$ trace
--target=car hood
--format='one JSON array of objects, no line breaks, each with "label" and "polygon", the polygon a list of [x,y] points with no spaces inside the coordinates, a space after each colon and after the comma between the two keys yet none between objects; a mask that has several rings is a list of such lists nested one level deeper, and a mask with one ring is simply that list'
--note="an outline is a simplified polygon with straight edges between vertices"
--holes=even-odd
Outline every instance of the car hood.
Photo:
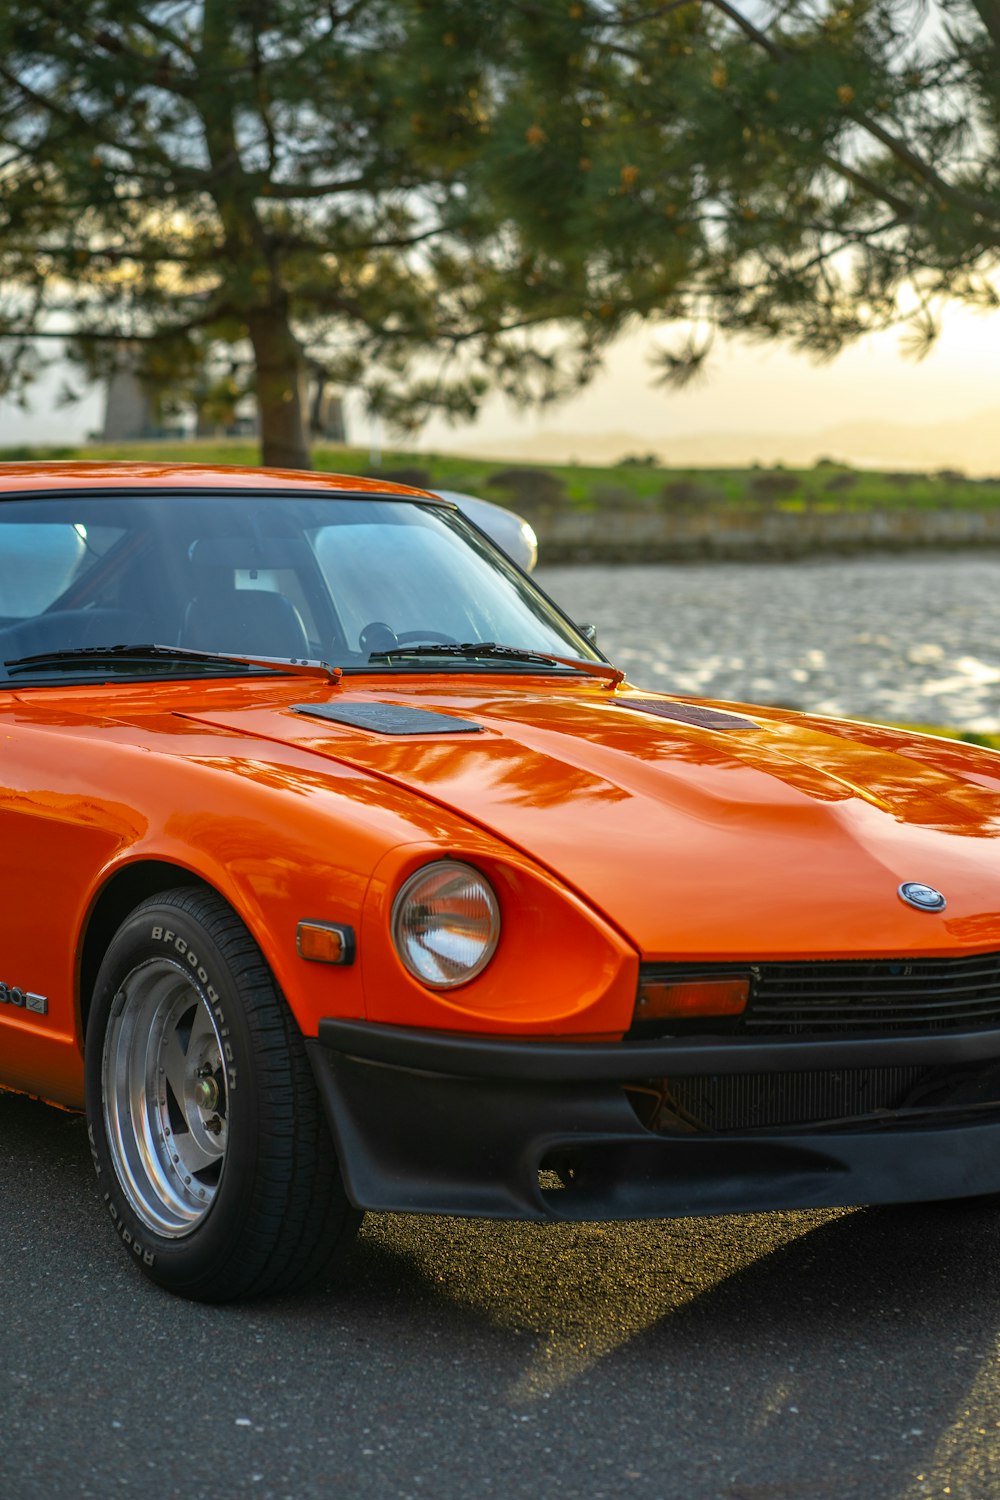
[{"label": "car hood", "polygon": [[[296,703],[187,714],[218,729],[292,745],[414,790],[527,852],[603,912],[649,958],[779,958],[934,953],[1000,947],[1000,763],[994,753],[935,738],[771,710],[721,714],[710,706],[581,684],[449,683],[427,677],[413,683],[315,692],[305,685]],[[943,912],[919,911],[903,903],[897,888],[910,880],[938,887],[948,901]],[[388,727],[393,713],[402,708],[421,711],[402,734]],[[375,729],[322,717],[352,711]]]}]

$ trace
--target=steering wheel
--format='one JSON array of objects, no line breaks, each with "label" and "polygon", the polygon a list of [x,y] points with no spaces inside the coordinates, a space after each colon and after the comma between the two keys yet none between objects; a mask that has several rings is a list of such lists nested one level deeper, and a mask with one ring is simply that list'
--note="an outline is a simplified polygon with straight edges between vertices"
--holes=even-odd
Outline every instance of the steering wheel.
[{"label": "steering wheel", "polygon": [[389,625],[382,621],[371,621],[361,631],[359,635],[359,649],[366,654],[376,651],[388,651],[398,644],[397,637]]},{"label": "steering wheel", "polygon": [[362,652],[368,654],[374,652],[391,651],[395,646],[410,642],[421,642],[431,644],[456,644],[454,637],[440,632],[428,630],[413,630],[396,633],[388,624],[382,621],[371,621],[361,631],[359,637],[359,646]]}]

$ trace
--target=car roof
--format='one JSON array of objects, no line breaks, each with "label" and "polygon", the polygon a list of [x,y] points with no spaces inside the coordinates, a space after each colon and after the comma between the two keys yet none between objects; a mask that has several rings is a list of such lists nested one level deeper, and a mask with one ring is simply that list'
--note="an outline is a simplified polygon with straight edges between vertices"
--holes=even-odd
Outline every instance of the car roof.
[{"label": "car roof", "polygon": [[448,503],[437,496],[411,487],[377,479],[320,472],[181,462],[147,462],[96,460],[45,460],[0,463],[0,494],[53,489],[156,487],[175,489],[231,488],[245,490],[277,490],[312,491],[319,494],[353,496],[375,495],[418,499],[447,507]]}]

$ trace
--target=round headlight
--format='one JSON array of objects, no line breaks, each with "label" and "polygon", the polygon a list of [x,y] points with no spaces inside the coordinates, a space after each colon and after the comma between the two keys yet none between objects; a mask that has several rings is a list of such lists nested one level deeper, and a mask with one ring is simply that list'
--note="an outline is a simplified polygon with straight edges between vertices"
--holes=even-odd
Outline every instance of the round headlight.
[{"label": "round headlight", "polygon": [[460,985],[472,979],[486,967],[496,948],[500,927],[499,903],[489,881],[474,868],[458,861],[441,860],[422,867],[404,883],[395,899],[392,914],[392,938],[399,956],[410,973],[428,987],[445,988]]}]

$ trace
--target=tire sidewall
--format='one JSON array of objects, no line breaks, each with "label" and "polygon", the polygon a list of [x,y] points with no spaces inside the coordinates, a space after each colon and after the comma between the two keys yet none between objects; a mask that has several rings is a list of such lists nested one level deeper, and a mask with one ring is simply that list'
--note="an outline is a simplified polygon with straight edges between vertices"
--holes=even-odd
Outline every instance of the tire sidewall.
[{"label": "tire sidewall", "polygon": [[[197,1297],[199,1281],[212,1277],[236,1254],[252,1212],[253,1185],[256,1174],[260,1120],[253,1051],[247,1019],[230,966],[202,922],[180,906],[159,899],[142,905],[129,917],[112,940],[97,977],[88,1025],[85,1050],[86,1109],[90,1144],[103,1205],[125,1247],[148,1275],[175,1290]],[[105,1039],[115,999],[127,974],[153,958],[172,960],[181,969],[212,1014],[222,1046],[228,1096],[226,1157],[215,1196],[201,1221],[189,1233],[177,1238],[162,1236],[145,1224],[133,1208],[117,1172],[106,1132],[103,1077]]]}]

